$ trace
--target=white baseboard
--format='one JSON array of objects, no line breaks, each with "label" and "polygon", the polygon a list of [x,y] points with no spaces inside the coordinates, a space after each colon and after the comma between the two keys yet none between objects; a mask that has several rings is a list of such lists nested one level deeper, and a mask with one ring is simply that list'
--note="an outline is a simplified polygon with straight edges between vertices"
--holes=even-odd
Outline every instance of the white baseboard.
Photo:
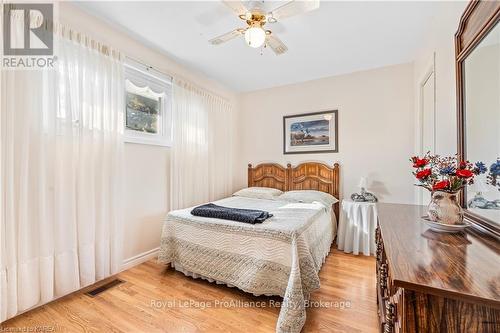
[{"label": "white baseboard", "polygon": [[123,260],[122,266],[122,270],[125,270],[133,267],[149,260],[158,256],[159,248],[158,246],[157,248],[155,248],[139,254],[130,258]]}]

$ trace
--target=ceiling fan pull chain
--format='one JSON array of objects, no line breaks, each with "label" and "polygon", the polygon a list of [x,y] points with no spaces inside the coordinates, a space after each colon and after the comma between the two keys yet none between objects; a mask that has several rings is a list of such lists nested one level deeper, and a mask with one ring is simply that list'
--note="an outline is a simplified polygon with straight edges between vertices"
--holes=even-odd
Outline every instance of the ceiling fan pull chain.
[{"label": "ceiling fan pull chain", "polygon": [[265,42],[261,47],[260,52],[261,57],[263,54],[264,49],[267,48],[267,42]]}]

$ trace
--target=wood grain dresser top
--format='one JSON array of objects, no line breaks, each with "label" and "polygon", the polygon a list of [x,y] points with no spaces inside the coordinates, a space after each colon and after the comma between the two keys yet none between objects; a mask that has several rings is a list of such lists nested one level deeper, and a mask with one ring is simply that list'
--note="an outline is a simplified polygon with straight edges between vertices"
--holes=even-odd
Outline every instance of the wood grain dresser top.
[{"label": "wood grain dresser top", "polygon": [[384,247],[389,264],[391,277],[395,286],[461,300],[484,303],[496,307],[500,307],[500,246],[498,241],[475,232],[469,231],[463,234],[444,234],[432,232],[420,217],[426,214],[426,207],[414,205],[390,204],[378,204],[379,221]]}]

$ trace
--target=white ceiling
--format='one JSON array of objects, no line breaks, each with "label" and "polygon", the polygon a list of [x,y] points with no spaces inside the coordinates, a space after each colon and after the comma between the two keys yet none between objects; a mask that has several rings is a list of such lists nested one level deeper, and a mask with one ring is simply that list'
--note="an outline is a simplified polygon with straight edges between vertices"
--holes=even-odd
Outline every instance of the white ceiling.
[{"label": "white ceiling", "polygon": [[[158,2],[135,1],[131,2],[100,2],[80,2],[79,6],[92,14],[111,22],[132,36],[159,50],[185,65],[196,70],[236,91],[249,91],[336,75],[412,61],[423,40],[425,28],[436,14],[436,2],[332,2],[322,1],[318,10],[287,19],[273,25],[267,23],[266,28],[271,29],[288,47],[288,52],[278,57],[271,50],[267,50],[261,55],[259,50],[246,46],[243,39],[236,39],[218,46],[209,45],[208,39],[244,25],[241,20],[219,1],[184,2],[180,1]],[[266,9],[276,7],[276,2],[265,2]]]}]

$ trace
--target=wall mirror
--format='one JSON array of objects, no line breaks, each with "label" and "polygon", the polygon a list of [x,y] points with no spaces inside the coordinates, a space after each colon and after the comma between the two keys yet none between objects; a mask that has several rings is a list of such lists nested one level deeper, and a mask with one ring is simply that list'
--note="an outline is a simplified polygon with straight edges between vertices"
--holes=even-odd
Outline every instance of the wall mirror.
[{"label": "wall mirror", "polygon": [[461,200],[466,216],[478,227],[500,237],[500,23],[500,2],[477,1],[470,3],[462,17],[456,37],[458,117],[458,153],[462,159],[474,162],[479,161],[484,162],[484,173],[476,178],[475,183],[464,191]]}]

